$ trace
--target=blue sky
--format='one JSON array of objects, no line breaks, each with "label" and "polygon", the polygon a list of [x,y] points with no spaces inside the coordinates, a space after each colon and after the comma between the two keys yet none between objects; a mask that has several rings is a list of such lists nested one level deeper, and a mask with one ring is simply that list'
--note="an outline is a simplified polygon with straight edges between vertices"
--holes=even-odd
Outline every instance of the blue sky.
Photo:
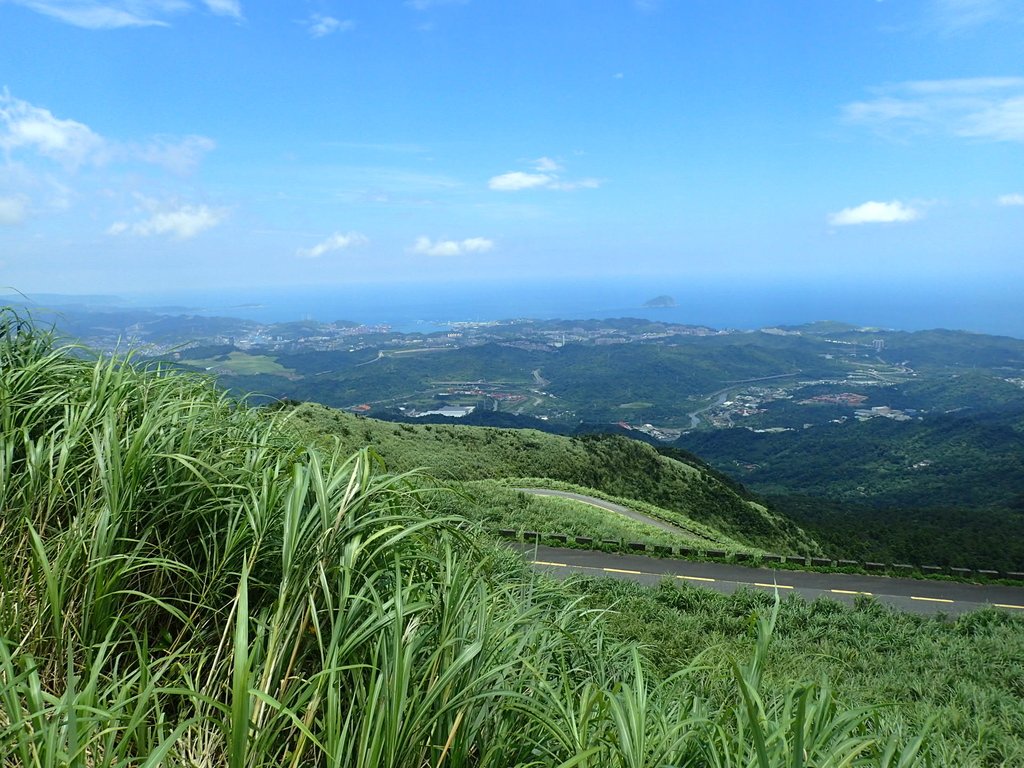
[{"label": "blue sky", "polygon": [[588,0],[379,0],[264,2],[249,0],[0,0],[0,284],[25,291],[92,292],[494,278],[602,278],[855,280],[880,274],[901,282],[929,278],[1022,280],[1024,272],[1024,3],[1019,0]]}]

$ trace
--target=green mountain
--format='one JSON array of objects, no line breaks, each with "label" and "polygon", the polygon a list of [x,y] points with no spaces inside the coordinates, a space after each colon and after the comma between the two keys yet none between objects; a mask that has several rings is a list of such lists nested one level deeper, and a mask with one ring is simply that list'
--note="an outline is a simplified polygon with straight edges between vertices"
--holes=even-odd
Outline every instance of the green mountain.
[{"label": "green mountain", "polygon": [[371,452],[347,449],[370,438],[399,466],[428,449],[439,467],[452,441],[452,469],[466,473],[477,453],[477,473],[545,466],[540,455],[517,460],[515,454],[555,450],[579,471],[609,459],[624,473],[643,467],[686,485],[714,486],[701,470],[610,441],[570,441],[537,434],[402,428],[316,408],[255,409],[226,397],[200,377],[52,348],[52,340],[9,316],[0,316],[0,719],[0,764],[205,767],[325,765],[476,768],[636,765],[724,766],[860,765],[869,768],[1018,765],[1024,757],[1018,666],[1024,650],[1024,622],[995,608],[953,620],[902,615],[863,599],[855,608],[828,601],[780,600],[764,589],[727,596],[666,581],[656,590],[605,580],[548,581],[449,511],[436,481],[421,473],[387,474]]},{"label": "green mountain", "polygon": [[289,419],[304,436],[332,436],[347,451],[370,445],[394,472],[426,466],[439,476],[458,481],[510,478],[547,478],[601,491],[610,495],[647,502],[673,514],[674,520],[686,528],[694,522],[705,528],[721,531],[726,537],[754,547],[786,552],[818,552],[815,542],[790,521],[767,510],[764,506],[742,495],[742,490],[729,486],[702,467],[663,456],[650,445],[621,436],[603,435],[568,437],[528,430],[515,430],[455,425],[389,423],[357,416],[308,402],[289,411]]}]

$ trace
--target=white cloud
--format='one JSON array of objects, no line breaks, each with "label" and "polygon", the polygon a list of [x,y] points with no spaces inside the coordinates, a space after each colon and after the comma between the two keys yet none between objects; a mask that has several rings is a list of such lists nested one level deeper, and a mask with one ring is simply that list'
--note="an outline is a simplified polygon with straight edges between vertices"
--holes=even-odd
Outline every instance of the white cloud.
[{"label": "white cloud", "polygon": [[532,161],[532,164],[535,170],[544,173],[550,173],[562,170],[562,165],[551,158],[544,156]]},{"label": "white cloud", "polygon": [[321,38],[329,35],[335,32],[352,30],[356,24],[350,20],[341,20],[334,17],[313,13],[305,22],[311,37],[316,38]]},{"label": "white cloud", "polygon": [[548,188],[563,191],[569,191],[579,189],[595,189],[601,187],[602,181],[598,179],[590,177],[572,181],[554,181],[547,185]]},{"label": "white cloud", "polygon": [[[168,19],[194,9],[195,3],[185,0],[7,0],[68,24],[87,29],[111,29],[127,27],[158,26],[169,26]],[[239,0],[203,0],[203,5],[214,14],[239,19],[243,18]]]},{"label": "white cloud", "polygon": [[177,174],[185,175],[195,170],[205,154],[213,150],[216,146],[215,142],[206,136],[190,135],[182,138],[163,136],[157,136],[144,143],[128,145],[121,154],[129,158],[134,158],[150,164],[161,166]]},{"label": "white cloud", "polygon": [[469,2],[469,0],[407,0],[406,6],[420,11],[427,10],[434,7],[448,5],[463,5]]},{"label": "white cloud", "polygon": [[212,139],[197,134],[183,137],[157,136],[142,142],[118,144],[108,141],[81,122],[55,117],[49,110],[13,97],[5,90],[0,92],[0,148],[9,154],[16,150],[28,150],[73,168],[88,163],[99,165],[112,160],[127,161],[139,161],[163,167],[175,173],[186,174],[194,170],[204,155],[216,147]]},{"label": "white cloud", "polygon": [[237,19],[242,19],[242,12],[239,0],[202,0],[207,7],[213,14],[231,17]]},{"label": "white cloud", "polygon": [[911,81],[874,88],[875,98],[844,105],[843,115],[847,122],[866,125],[886,134],[902,135],[928,133],[942,133],[959,137],[995,141],[1024,141],[1024,77],[982,77],[924,81]]},{"label": "white cloud", "polygon": [[494,242],[488,238],[477,237],[460,240],[441,240],[433,241],[425,235],[417,238],[411,249],[412,252],[431,256],[455,256],[473,253],[484,253],[494,249]]},{"label": "white cloud", "polygon": [[562,164],[546,155],[529,162],[536,172],[513,171],[492,177],[488,182],[489,189],[500,191],[517,191],[542,188],[551,190],[568,191],[580,189],[593,189],[601,186],[602,180],[594,178],[573,179],[565,180],[559,174],[565,168]]},{"label": "white cloud", "polygon": [[27,215],[27,207],[25,198],[21,196],[10,196],[8,197],[0,197],[0,225],[5,226],[11,226],[19,224],[23,222]]},{"label": "white cloud", "polygon": [[227,209],[215,209],[205,205],[184,205],[170,210],[158,211],[148,218],[132,224],[122,221],[115,222],[108,228],[107,233],[114,236],[126,233],[145,237],[159,235],[168,235],[178,239],[189,239],[219,224],[228,214]]},{"label": "white cloud", "polygon": [[307,249],[297,249],[296,255],[301,258],[319,258],[328,253],[345,249],[356,246],[364,245],[369,242],[368,237],[356,232],[350,232],[346,234],[335,233],[323,241]]},{"label": "white cloud", "polygon": [[77,166],[90,159],[97,160],[104,147],[104,140],[84,124],[73,120],[56,118],[49,110],[34,106],[22,100],[14,98],[5,90],[0,93],[0,149],[7,151],[25,148],[33,150],[44,156],[72,166]]},{"label": "white cloud", "polygon": [[1016,193],[1012,193],[1003,195],[997,198],[997,204],[1001,206],[1024,206],[1024,194]]},{"label": "white cloud", "polygon": [[553,181],[553,177],[547,174],[518,172],[509,172],[491,178],[488,183],[489,189],[501,191],[515,191],[546,186]]},{"label": "white cloud", "polygon": [[918,210],[906,205],[900,201],[884,202],[869,201],[858,206],[844,209],[829,216],[830,223],[835,226],[843,226],[873,223],[884,223],[907,222],[919,218],[921,214]]},{"label": "white cloud", "polygon": [[1002,141],[1024,141],[1024,95],[989,104],[984,108],[966,116],[957,132],[961,136]]},{"label": "white cloud", "polygon": [[1006,0],[934,0],[932,10],[934,22],[941,32],[954,33],[987,24],[1002,18],[1009,9]]}]

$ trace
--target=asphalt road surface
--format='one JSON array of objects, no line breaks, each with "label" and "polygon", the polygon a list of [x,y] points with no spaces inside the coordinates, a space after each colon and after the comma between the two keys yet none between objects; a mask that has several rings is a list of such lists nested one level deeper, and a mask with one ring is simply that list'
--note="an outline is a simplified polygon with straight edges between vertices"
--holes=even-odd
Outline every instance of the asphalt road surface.
[{"label": "asphalt road surface", "polygon": [[799,595],[810,600],[824,597],[851,604],[858,594],[872,596],[884,605],[914,613],[955,615],[990,606],[1024,614],[1024,587],[1016,587],[850,574],[781,570],[607,553],[599,551],[566,549],[520,544],[514,544],[534,566],[560,579],[578,573],[632,580],[653,586],[665,578],[726,593],[745,587]]}]

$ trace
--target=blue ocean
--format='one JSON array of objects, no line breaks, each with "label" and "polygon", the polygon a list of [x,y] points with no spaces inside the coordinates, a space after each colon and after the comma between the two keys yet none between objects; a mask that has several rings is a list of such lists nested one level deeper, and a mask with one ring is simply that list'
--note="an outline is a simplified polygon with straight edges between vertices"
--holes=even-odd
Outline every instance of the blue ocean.
[{"label": "blue ocean", "polygon": [[[347,320],[368,324],[388,324],[400,331],[433,331],[454,322],[504,320],[516,318],[571,319],[634,317],[717,328],[745,329],[800,324],[817,320],[836,320],[864,326],[909,330],[943,328],[1024,338],[1024,320],[1020,287],[1014,280],[981,283],[957,282],[827,281],[770,283],[763,280],[675,280],[529,281],[361,284],[267,289],[224,289],[162,294],[139,294],[125,297],[135,306],[175,306],[191,313],[238,317],[264,322],[310,319],[322,321]],[[644,303],[657,296],[671,296],[676,305],[671,307],[645,307]]]}]

